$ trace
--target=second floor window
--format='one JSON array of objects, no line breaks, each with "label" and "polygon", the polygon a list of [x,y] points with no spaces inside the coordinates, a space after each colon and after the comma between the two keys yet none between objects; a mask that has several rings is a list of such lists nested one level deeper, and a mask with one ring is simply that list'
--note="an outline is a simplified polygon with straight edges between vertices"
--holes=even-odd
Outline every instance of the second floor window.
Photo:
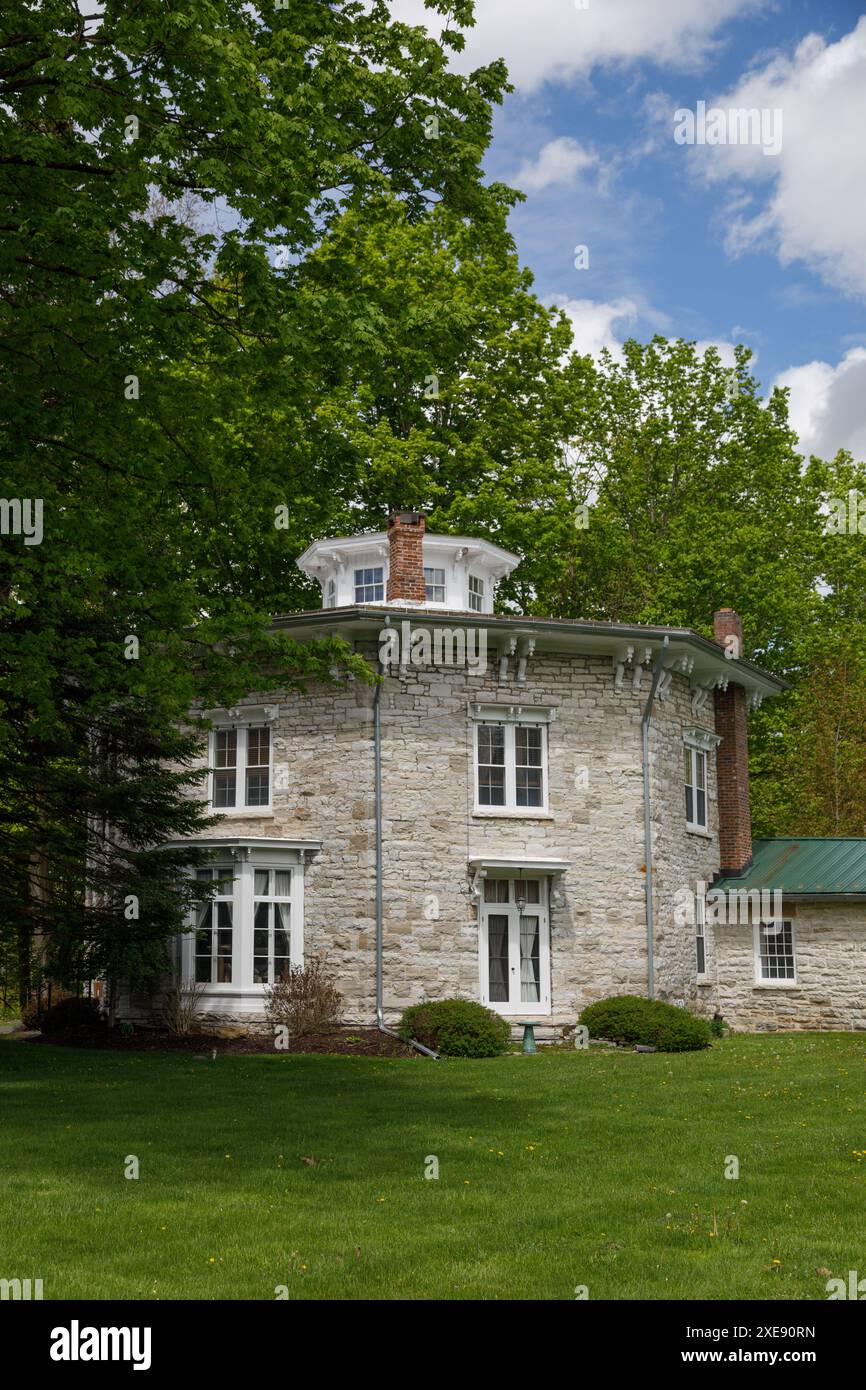
[{"label": "second floor window", "polygon": [[478,810],[497,807],[507,810],[542,809],[546,808],[546,726],[515,723],[479,723],[476,727],[476,803]]},{"label": "second floor window", "polygon": [[482,612],[484,600],[484,581],[481,577],[470,574],[468,581],[468,599],[470,611]]},{"label": "second floor window", "polygon": [[424,567],[425,595],[427,602],[445,602],[445,568]]},{"label": "second floor window", "polygon": [[707,752],[685,743],[684,750],[685,796],[686,822],[688,828],[705,830],[707,826]]},{"label": "second floor window", "polygon": [[354,569],[354,587],[356,603],[379,602],[384,600],[384,575],[383,566]]},{"label": "second floor window", "polygon": [[215,809],[234,809],[270,806],[270,730],[267,725],[216,729],[212,735],[212,757],[213,773],[212,804]]}]

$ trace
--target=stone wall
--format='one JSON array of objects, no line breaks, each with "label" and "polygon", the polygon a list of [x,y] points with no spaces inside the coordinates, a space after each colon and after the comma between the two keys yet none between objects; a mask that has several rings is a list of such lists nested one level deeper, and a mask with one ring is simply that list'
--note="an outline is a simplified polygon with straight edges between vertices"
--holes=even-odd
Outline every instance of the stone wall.
[{"label": "stone wall", "polygon": [[[405,1006],[428,997],[479,995],[479,932],[468,862],[474,856],[568,860],[550,905],[552,1013],[546,1022],[554,1028],[572,1024],[584,1004],[613,993],[647,993],[641,718],[651,677],[636,691],[629,676],[618,693],[610,657],[547,653],[530,656],[525,684],[518,684],[513,661],[504,680],[493,652],[484,675],[459,668],[414,668],[388,676],[381,689],[383,820],[384,999],[386,1019],[394,1023]],[[866,1027],[866,913],[857,907],[797,908],[798,985],[793,989],[754,987],[751,926],[706,929],[707,984],[697,984],[694,927],[676,907],[701,878],[710,885],[719,866],[716,758],[708,756],[708,831],[704,834],[686,831],[683,785],[683,732],[697,725],[712,730],[712,705],[695,715],[687,679],[675,674],[664,699],[655,704],[650,743],[655,909],[655,971],[658,997],[724,1015],[734,1027]],[[345,689],[313,688],[305,695],[256,696],[280,705],[273,732],[275,767],[273,813],[224,816],[218,832],[225,835],[321,839],[324,848],[306,866],[304,951],[324,956],[344,997],[346,1023],[370,1024],[375,1018],[375,892],[373,691],[356,681]],[[551,708],[555,715],[548,728],[549,812],[516,816],[473,813],[473,727],[468,706],[476,700]],[[141,1016],[141,1002],[127,1001],[127,1016]],[[207,1004],[202,1015],[217,1021],[215,1006]],[[363,652],[371,661],[377,655],[372,642]],[[438,918],[427,909],[435,896]]]},{"label": "stone wall", "polygon": [[699,989],[706,999],[705,1011],[719,1010],[729,1025],[738,1031],[834,1029],[847,1030],[866,1029],[866,903],[839,903],[783,902],[783,916],[793,922],[796,975],[796,984],[755,984],[754,930],[752,920],[708,927],[714,943],[713,963],[709,970],[711,983]]},{"label": "stone wall", "polygon": [[[553,858],[569,861],[551,902],[552,1025],[572,1024],[583,1004],[616,992],[647,992],[640,718],[650,679],[635,693],[630,679],[616,692],[610,657],[536,653],[530,660],[525,685],[518,684],[513,662],[503,682],[493,653],[484,676],[458,668],[408,668],[385,679],[381,695],[384,872],[384,990],[386,1019],[393,1022],[407,1004],[454,993],[479,997],[478,912],[467,861],[474,855]],[[272,815],[224,816],[219,834],[319,838],[324,849],[308,861],[305,882],[305,953],[324,955],[346,1000],[346,1022],[370,1023],[375,1011],[373,696],[371,688],[353,682],[346,690],[313,689],[305,696],[266,696],[281,709],[274,730],[275,785]],[[710,881],[718,864],[714,818],[708,837],[695,837],[684,830],[681,730],[693,724],[687,680],[675,675],[665,700],[656,702],[651,747],[656,900],[656,963],[658,992],[666,998],[694,998],[694,940],[692,927],[675,925],[674,889],[702,874]],[[476,700],[548,707],[556,714],[549,727],[549,812],[522,816],[473,814],[473,728],[468,706]],[[431,894],[438,900],[438,920],[424,913]],[[715,816],[715,783],[710,776],[710,816]]]}]

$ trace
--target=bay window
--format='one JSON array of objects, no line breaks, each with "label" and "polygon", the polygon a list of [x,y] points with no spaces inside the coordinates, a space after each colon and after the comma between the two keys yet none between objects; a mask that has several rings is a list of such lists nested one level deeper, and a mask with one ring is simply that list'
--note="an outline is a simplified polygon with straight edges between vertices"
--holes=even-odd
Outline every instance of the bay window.
[{"label": "bay window", "polygon": [[217,881],[213,897],[201,902],[190,914],[187,931],[179,940],[179,965],[184,986],[204,986],[206,995],[219,996],[223,1010],[229,1001],[240,1012],[261,1013],[265,987],[278,983],[290,967],[303,965],[304,877],[307,858],[321,849],[321,841],[259,837],[231,838],[213,834],[194,843],[215,851],[215,864],[193,871],[196,880],[210,885]]}]

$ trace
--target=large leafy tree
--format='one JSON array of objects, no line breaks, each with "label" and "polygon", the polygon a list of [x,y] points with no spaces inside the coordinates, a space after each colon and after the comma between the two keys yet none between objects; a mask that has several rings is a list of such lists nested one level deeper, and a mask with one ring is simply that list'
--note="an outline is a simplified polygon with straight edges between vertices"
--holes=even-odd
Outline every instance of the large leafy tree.
[{"label": "large leafy tree", "polygon": [[[486,536],[523,554],[519,575],[499,592],[502,604],[524,606],[542,585],[550,550],[563,547],[574,530],[573,481],[563,465],[564,444],[577,424],[577,407],[562,368],[572,335],[564,317],[543,307],[532,291],[532,276],[520,266],[505,223],[515,195],[494,185],[484,222],[466,220],[443,203],[422,219],[413,219],[401,200],[383,198],[377,208],[344,214],[302,269],[299,286],[303,300],[313,306],[326,302],[345,370],[317,405],[316,422],[341,441],[344,463],[339,489],[343,527],[382,523],[390,507],[417,506],[427,511],[430,528]],[[352,318],[352,305],[363,300],[364,315]]]},{"label": "large leafy tree", "polygon": [[[9,0],[0,22],[0,460],[5,498],[39,500],[40,534],[4,536],[0,577],[0,770],[9,789],[0,816],[3,881],[25,924],[44,908],[43,884],[50,881],[55,923],[69,894],[82,903],[81,852],[92,816],[111,803],[123,821],[120,781],[129,794],[171,750],[173,722],[195,701],[218,704],[260,684],[293,685],[363,668],[337,640],[301,647],[266,629],[293,555],[323,513],[341,466],[340,449],[308,426],[321,391],[343,371],[334,341],[297,287],[304,260],[346,211],[395,195],[413,220],[439,200],[481,225],[496,199],[483,185],[479,165],[505,75],[498,65],[464,78],[447,70],[448,33],[437,43],[420,30],[394,24],[384,2],[270,0],[256,9],[239,0],[113,0],[92,10],[61,0]],[[163,782],[163,815],[146,821],[152,843],[183,820],[173,789]],[[112,758],[94,760],[86,730],[111,728]],[[263,440],[250,425],[257,417],[281,421],[279,438]],[[363,289],[343,299],[350,322],[364,314]],[[117,852],[115,883],[127,885],[134,868]],[[165,896],[151,894],[152,920],[166,926]],[[83,777],[99,780],[88,797],[75,796]],[[91,891],[86,900],[93,923],[101,904]],[[190,197],[199,203],[197,222],[185,215]],[[111,934],[95,927],[88,940],[106,942]],[[102,863],[93,889],[111,877]]]}]

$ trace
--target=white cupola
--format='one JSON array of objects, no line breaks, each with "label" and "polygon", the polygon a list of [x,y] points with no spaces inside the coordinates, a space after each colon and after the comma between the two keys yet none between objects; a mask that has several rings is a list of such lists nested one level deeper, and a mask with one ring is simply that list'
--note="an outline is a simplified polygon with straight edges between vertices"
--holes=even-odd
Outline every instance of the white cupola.
[{"label": "white cupola", "polygon": [[426,533],[423,514],[403,511],[391,514],[387,532],[316,541],[307,548],[296,562],[304,574],[320,582],[323,608],[378,605],[437,611],[493,613],[496,585],[520,563],[517,556],[488,541],[472,538]]}]

